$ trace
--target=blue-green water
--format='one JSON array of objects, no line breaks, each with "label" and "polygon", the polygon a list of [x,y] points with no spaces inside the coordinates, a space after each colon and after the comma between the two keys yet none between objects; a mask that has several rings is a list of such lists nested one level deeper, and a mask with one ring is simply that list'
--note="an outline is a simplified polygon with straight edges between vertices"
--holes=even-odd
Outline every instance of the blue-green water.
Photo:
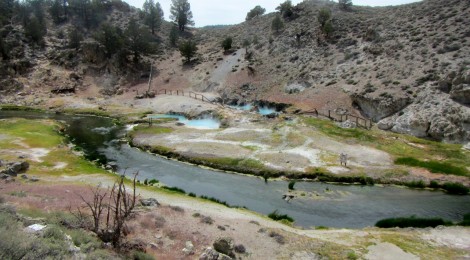
[{"label": "blue-green water", "polygon": [[155,115],[151,115],[150,117],[155,119],[162,118],[171,118],[176,119],[181,123],[185,124],[188,127],[200,129],[216,129],[220,128],[220,121],[214,118],[210,117],[209,116],[195,119],[189,119],[184,116],[180,115],[166,114],[159,114]]}]

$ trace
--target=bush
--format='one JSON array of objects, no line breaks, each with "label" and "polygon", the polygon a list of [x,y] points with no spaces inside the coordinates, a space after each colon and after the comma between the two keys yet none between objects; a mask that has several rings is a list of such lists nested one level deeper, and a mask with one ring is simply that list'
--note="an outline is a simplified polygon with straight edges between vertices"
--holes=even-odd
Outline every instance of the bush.
[{"label": "bush", "polygon": [[182,189],[175,187],[162,186],[163,189],[179,193],[184,194],[186,194],[186,192]]},{"label": "bush", "polygon": [[155,179],[151,179],[153,180],[148,181],[148,185],[153,185],[159,183],[159,181]]},{"label": "bush", "polygon": [[192,197],[196,197],[196,194],[191,192],[191,193],[188,194],[188,196]]},{"label": "bush", "polygon": [[82,229],[71,229],[73,230],[69,230],[66,232],[70,235],[75,246],[80,247],[83,249],[85,247],[90,248],[94,247],[95,248],[99,248],[101,244],[101,243],[97,238],[86,231]]},{"label": "bush", "polygon": [[157,216],[155,219],[155,226],[156,228],[160,228],[164,227],[165,223],[166,223],[166,219],[162,216]]},{"label": "bush", "polygon": [[296,183],[296,181],[290,181],[288,185],[288,189],[291,190],[295,190],[294,186]]},{"label": "bush", "polygon": [[230,50],[232,48],[232,44],[233,40],[232,37],[228,37],[224,39],[222,43],[222,49],[223,47],[224,51],[226,51]]},{"label": "bush", "polygon": [[453,183],[447,182],[442,185],[442,188],[448,192],[449,194],[464,195],[468,194],[469,192],[469,188],[460,183]]},{"label": "bush", "polygon": [[405,183],[405,186],[412,188],[418,188],[422,189],[426,187],[426,186],[423,180],[419,180],[417,181],[413,181]]},{"label": "bush", "polygon": [[466,214],[465,214],[462,222],[459,223],[459,225],[464,226],[470,226],[470,213]]},{"label": "bush", "polygon": [[207,216],[202,216],[201,219],[201,223],[203,223],[211,225],[215,222],[214,221],[211,217]]},{"label": "bush", "polygon": [[59,241],[64,239],[64,235],[62,231],[59,227],[52,225],[53,226],[49,226],[45,231],[43,235],[44,238],[47,238],[55,240],[59,240]]},{"label": "bush", "polygon": [[269,236],[275,239],[277,243],[281,244],[281,245],[285,244],[285,240],[284,236],[283,236],[280,234],[276,232],[272,231],[269,234]]},{"label": "bush", "polygon": [[391,218],[385,219],[378,221],[375,225],[376,227],[385,228],[392,228],[396,227],[403,228],[411,227],[420,228],[433,227],[433,228],[440,225],[448,225],[451,223],[440,218],[417,218],[413,216],[412,217],[404,218]]},{"label": "bush", "polygon": [[286,214],[281,215],[281,214],[278,213],[278,210],[276,210],[269,214],[268,213],[268,217],[276,221],[285,220],[287,220],[289,222],[294,222],[294,219]]},{"label": "bush", "polygon": [[430,182],[429,187],[435,189],[441,188],[440,187],[440,186],[438,182],[433,180],[433,181]]},{"label": "bush", "polygon": [[234,246],[234,251],[237,253],[243,254],[247,251],[246,250],[245,246],[241,244],[238,244]]}]

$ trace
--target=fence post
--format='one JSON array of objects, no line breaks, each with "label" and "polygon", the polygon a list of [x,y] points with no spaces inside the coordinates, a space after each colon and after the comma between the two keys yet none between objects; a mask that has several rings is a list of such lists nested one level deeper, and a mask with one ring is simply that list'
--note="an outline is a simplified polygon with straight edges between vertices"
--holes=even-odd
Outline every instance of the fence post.
[{"label": "fence post", "polygon": [[331,114],[329,109],[328,112],[328,118],[331,118]]}]

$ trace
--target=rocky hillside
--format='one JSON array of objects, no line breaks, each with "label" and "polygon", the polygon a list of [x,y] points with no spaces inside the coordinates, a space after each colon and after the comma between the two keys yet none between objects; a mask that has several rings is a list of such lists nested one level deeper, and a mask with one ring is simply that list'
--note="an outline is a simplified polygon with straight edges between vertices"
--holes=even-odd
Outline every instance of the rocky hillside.
[{"label": "rocky hillside", "polygon": [[[309,0],[293,8],[295,14],[292,19],[284,21],[285,27],[278,33],[273,33],[270,25],[276,14],[266,15],[224,30],[200,32],[203,38],[211,37],[213,42],[226,36],[233,36],[239,44],[247,38],[252,43],[248,50],[254,54],[251,64],[256,72],[255,76],[246,78],[242,85],[225,84],[222,88],[231,87],[235,93],[243,93],[242,88],[248,83],[253,86],[251,90],[272,101],[293,103],[305,109],[314,108],[332,109],[343,108],[352,111],[356,110],[377,122],[380,128],[408,134],[453,142],[467,142],[470,137],[470,62],[469,58],[470,50],[470,2],[462,0],[445,1],[431,0],[395,7],[377,8],[355,7],[348,11],[340,10],[336,4],[328,1]],[[321,33],[317,15],[321,8],[329,8],[332,12],[333,35],[327,38]],[[246,72],[238,72],[237,77],[243,77]]]},{"label": "rocky hillside", "polygon": [[[158,51],[141,57],[140,62],[134,64],[130,54],[122,63],[119,55],[107,56],[101,43],[93,39],[94,31],[86,31],[79,50],[68,48],[63,35],[71,30],[73,23],[49,26],[44,48],[33,48],[23,36],[20,23],[10,25],[13,29],[6,33],[4,25],[5,42],[17,47],[10,49],[11,57],[2,60],[2,78],[0,103],[9,103],[21,100],[17,95],[19,91],[24,95],[43,93],[47,97],[51,90],[72,87],[79,92],[96,87],[101,95],[110,97],[139,89],[136,85],[147,81],[150,63],[157,67],[153,88],[188,89],[240,102],[259,100],[291,104],[300,109],[327,109],[363,115],[375,121],[381,129],[449,142],[465,143],[470,141],[470,16],[470,3],[466,0],[425,0],[418,3],[394,7],[375,8],[354,6],[348,10],[343,10],[334,2],[322,0],[307,0],[292,8],[292,15],[283,19],[283,27],[277,32],[272,29],[272,22],[277,14],[266,14],[235,26],[194,29],[179,38],[191,38],[198,43],[198,56],[191,65],[183,65],[179,52],[167,44],[172,24],[165,23],[152,41],[158,44]],[[124,30],[132,17],[142,24],[140,11],[123,4],[113,5],[106,14],[106,21]],[[324,34],[317,18],[320,9],[330,9],[333,33]],[[220,42],[228,36],[234,39],[233,52],[223,53]],[[20,44],[13,45],[14,39],[21,39]]]}]

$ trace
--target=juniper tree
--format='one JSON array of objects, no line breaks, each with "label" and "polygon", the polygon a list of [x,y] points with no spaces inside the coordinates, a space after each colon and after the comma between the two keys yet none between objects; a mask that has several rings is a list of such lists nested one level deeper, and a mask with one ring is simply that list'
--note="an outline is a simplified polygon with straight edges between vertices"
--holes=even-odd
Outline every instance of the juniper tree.
[{"label": "juniper tree", "polygon": [[258,5],[259,6],[256,6],[251,10],[247,13],[246,20],[247,21],[253,19],[255,17],[263,15],[266,11],[266,9]]},{"label": "juniper tree", "polygon": [[275,33],[279,33],[279,32],[284,26],[284,24],[282,20],[280,15],[276,15],[272,22],[272,29]]},{"label": "juniper tree", "polygon": [[226,51],[230,50],[232,47],[233,40],[232,37],[228,37],[226,38],[222,41],[222,49],[223,47],[224,51]]},{"label": "juniper tree", "polygon": [[178,25],[178,29],[181,31],[185,31],[186,26],[189,25],[194,25],[193,16],[192,12],[190,9],[190,3],[186,0],[172,0],[172,2],[170,12],[170,19],[171,19]]},{"label": "juniper tree", "polygon": [[286,0],[285,2],[280,4],[280,5],[275,9],[279,11],[284,18],[288,18],[292,17],[293,13],[292,7],[293,8],[291,0]]}]

